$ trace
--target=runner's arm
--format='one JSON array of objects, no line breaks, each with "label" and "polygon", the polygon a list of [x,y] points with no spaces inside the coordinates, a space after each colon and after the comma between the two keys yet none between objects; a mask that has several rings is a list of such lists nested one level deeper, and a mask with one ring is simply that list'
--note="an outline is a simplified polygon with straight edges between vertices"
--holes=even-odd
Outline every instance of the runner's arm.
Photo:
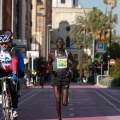
[{"label": "runner's arm", "polygon": [[52,65],[54,53],[52,52],[51,52],[48,57],[48,62],[47,69],[51,71],[52,69]]},{"label": "runner's arm", "polygon": [[72,62],[72,66],[70,68],[72,71],[77,65],[77,63],[73,56],[71,52],[68,52],[68,57]]}]

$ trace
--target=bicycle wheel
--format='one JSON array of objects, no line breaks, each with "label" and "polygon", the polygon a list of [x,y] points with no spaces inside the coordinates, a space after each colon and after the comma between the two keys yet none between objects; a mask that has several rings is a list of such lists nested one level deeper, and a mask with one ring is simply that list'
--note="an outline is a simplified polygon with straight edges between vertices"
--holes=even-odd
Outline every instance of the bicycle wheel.
[{"label": "bicycle wheel", "polygon": [[3,120],[10,120],[10,114],[9,101],[9,96],[5,93],[3,93],[2,96],[2,110]]}]

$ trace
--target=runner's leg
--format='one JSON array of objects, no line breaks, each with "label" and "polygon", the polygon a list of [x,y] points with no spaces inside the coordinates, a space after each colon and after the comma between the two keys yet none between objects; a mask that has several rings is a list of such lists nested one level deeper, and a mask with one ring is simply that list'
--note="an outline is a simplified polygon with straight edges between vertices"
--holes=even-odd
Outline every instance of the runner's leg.
[{"label": "runner's leg", "polygon": [[67,106],[68,102],[68,89],[62,89],[62,104],[63,106]]},{"label": "runner's leg", "polygon": [[54,93],[56,100],[56,108],[58,116],[58,120],[62,120],[61,115],[61,88],[57,86],[54,86],[53,89],[54,89]]}]

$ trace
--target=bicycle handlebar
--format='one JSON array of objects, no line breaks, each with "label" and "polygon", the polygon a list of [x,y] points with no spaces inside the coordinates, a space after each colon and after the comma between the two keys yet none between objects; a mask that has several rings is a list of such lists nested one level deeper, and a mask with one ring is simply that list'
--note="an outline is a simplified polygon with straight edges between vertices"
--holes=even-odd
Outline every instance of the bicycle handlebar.
[{"label": "bicycle handlebar", "polygon": [[7,76],[0,78],[0,80],[5,81],[3,80],[10,79],[11,79],[11,76]]}]

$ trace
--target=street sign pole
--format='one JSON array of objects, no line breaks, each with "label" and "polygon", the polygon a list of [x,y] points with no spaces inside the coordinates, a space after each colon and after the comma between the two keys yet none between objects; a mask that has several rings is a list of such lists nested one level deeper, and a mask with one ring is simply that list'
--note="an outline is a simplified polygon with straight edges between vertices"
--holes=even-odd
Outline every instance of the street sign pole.
[{"label": "street sign pole", "polygon": [[109,59],[108,61],[108,77],[109,75]]},{"label": "street sign pole", "polygon": [[101,81],[102,79],[102,71],[103,67],[102,69],[103,65],[102,63],[101,65]]}]

